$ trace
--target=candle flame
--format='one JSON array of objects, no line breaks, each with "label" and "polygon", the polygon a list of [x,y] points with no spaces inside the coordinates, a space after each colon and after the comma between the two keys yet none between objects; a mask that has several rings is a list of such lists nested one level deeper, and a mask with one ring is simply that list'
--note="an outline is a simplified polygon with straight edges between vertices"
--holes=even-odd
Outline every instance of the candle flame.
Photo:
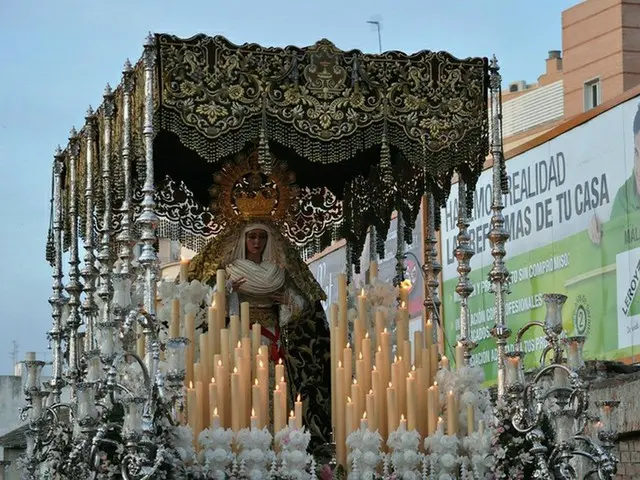
[{"label": "candle flame", "polygon": [[342,361],[339,360],[338,363],[338,368],[342,368]]},{"label": "candle flame", "polygon": [[214,407],[214,410],[213,415],[216,416],[218,415],[218,408],[216,407]]},{"label": "candle flame", "polygon": [[215,384],[216,382],[215,381],[215,377],[212,377],[211,379],[211,383]]},{"label": "candle flame", "polygon": [[280,388],[278,384],[276,384],[275,389],[275,391],[279,392],[280,390]]},{"label": "candle flame", "polygon": [[237,374],[238,372],[238,371],[237,367],[234,367],[234,374]]},{"label": "candle flame", "polygon": [[445,361],[448,360],[446,356],[447,355],[443,355],[441,359],[441,361]]},{"label": "candle flame", "polygon": [[454,394],[454,393],[451,389],[449,392],[449,396],[453,396]]},{"label": "candle flame", "polygon": [[365,420],[366,420],[367,416],[367,412],[366,411],[364,412],[363,413],[362,419]]},{"label": "candle flame", "polygon": [[433,386],[436,387],[438,386],[438,382],[436,381],[434,381]]},{"label": "candle flame", "polygon": [[347,403],[352,403],[352,401],[351,397],[347,396]]},{"label": "candle flame", "polygon": [[284,383],[285,382],[285,378],[283,375],[280,380],[280,382]]},{"label": "candle flame", "polygon": [[370,389],[369,394],[369,395],[373,395],[373,389]]},{"label": "candle flame", "polygon": [[366,332],[365,335],[365,339],[367,339],[371,336],[369,336],[369,332]]},{"label": "candle flame", "polygon": [[402,300],[400,307],[402,309],[406,309],[406,303],[403,301]]},{"label": "candle flame", "polygon": [[388,388],[393,388],[393,386],[392,382],[389,382]]},{"label": "candle flame", "polygon": [[264,368],[264,365],[261,359],[259,362],[259,366],[260,368]]},{"label": "candle flame", "polygon": [[282,358],[279,358],[278,363],[280,365],[282,365]]},{"label": "candle flame", "polygon": [[290,412],[290,417],[295,417],[294,411],[292,409]]},{"label": "candle flame", "polygon": [[431,319],[428,319],[426,323],[427,327],[432,327],[432,323]]},{"label": "candle flame", "polygon": [[398,356],[395,356],[394,354],[394,363],[397,363],[398,361]]},{"label": "candle flame", "polygon": [[412,366],[412,371],[415,372],[416,370],[415,364],[413,365]]},{"label": "candle flame", "polygon": [[362,360],[363,358],[362,352],[359,352],[359,360]]},{"label": "candle flame", "polygon": [[405,418],[404,414],[401,414],[401,421],[404,421],[405,419]]},{"label": "candle flame", "polygon": [[350,343],[347,343],[346,345],[346,349],[352,348],[351,347]]},{"label": "candle flame", "polygon": [[363,287],[361,290],[361,296],[364,297],[365,297],[365,290]]},{"label": "candle flame", "polygon": [[385,326],[383,333],[388,333],[388,331],[386,327]]},{"label": "candle flame", "polygon": [[193,383],[191,380],[189,383],[189,388],[193,389]]},{"label": "candle flame", "polygon": [[255,410],[253,407],[251,410],[251,416],[254,417],[255,417]]},{"label": "candle flame", "polygon": [[297,402],[301,402],[301,396],[299,393],[297,396]]},{"label": "candle flame", "polygon": [[374,364],[373,369],[373,371],[377,371],[377,368]]},{"label": "candle flame", "polygon": [[258,386],[259,384],[257,377],[254,382],[254,385]]},{"label": "candle flame", "polygon": [[222,366],[222,361],[220,360],[218,360],[218,366]]},{"label": "candle flame", "polygon": [[443,422],[443,419],[440,415],[438,418],[438,422]]},{"label": "candle flame", "polygon": [[238,341],[237,348],[242,348],[242,344],[241,341]]},{"label": "candle flame", "polygon": [[358,385],[358,383],[357,379],[353,379],[353,383],[354,385]]},{"label": "candle flame", "polygon": [[382,348],[379,344],[377,350],[379,352],[383,351],[382,350]]},{"label": "candle flame", "polygon": [[401,287],[407,289],[411,289],[412,285],[412,284],[411,280],[407,279],[405,279],[405,280],[401,282]]}]

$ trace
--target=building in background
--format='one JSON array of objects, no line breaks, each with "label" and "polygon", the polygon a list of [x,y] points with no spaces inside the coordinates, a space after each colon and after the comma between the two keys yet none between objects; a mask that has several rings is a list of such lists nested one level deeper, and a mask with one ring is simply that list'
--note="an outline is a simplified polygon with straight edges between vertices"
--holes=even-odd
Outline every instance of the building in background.
[{"label": "building in background", "polygon": [[503,92],[503,101],[505,148],[507,152],[552,129],[568,119],[615,98],[640,83],[640,0],[585,0],[562,12],[562,50],[551,50],[547,58],[545,70],[536,83],[530,84],[523,80],[509,82]]}]

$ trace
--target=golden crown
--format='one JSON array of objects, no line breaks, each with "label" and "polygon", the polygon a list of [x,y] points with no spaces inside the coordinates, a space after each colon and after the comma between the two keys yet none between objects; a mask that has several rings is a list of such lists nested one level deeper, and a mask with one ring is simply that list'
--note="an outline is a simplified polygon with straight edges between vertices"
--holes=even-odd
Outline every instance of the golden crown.
[{"label": "golden crown", "polygon": [[266,220],[277,222],[284,220],[287,216],[291,207],[296,201],[298,190],[295,184],[295,176],[286,169],[286,165],[281,162],[274,162],[268,175],[262,172],[258,163],[257,151],[253,150],[248,154],[240,154],[235,162],[225,165],[214,177],[214,184],[210,191],[212,196],[211,208],[215,215],[223,215],[228,222],[255,220]]}]

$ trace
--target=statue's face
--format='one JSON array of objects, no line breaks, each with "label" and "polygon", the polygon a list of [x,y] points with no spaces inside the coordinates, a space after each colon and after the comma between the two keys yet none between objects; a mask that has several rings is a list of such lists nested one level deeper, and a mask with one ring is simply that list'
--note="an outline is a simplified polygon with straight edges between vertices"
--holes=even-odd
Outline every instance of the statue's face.
[{"label": "statue's face", "polygon": [[247,232],[246,237],[246,247],[248,255],[261,255],[263,252],[267,242],[268,238],[268,234],[265,230],[258,229]]}]

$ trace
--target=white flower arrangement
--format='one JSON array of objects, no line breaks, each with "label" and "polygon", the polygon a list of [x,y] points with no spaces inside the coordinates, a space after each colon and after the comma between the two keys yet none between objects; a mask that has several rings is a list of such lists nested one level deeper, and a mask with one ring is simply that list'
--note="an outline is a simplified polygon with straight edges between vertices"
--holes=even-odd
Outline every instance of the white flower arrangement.
[{"label": "white flower arrangement", "polygon": [[355,478],[370,479],[375,478],[377,467],[381,460],[381,454],[380,447],[382,442],[382,438],[378,431],[372,432],[367,429],[361,427],[350,434],[346,441],[349,452],[347,460],[352,467],[352,471],[351,475]]},{"label": "white flower arrangement", "polygon": [[300,429],[289,427],[285,427],[276,434],[276,443],[281,447],[277,457],[280,464],[278,472],[280,476],[290,479],[309,479],[311,475],[307,471],[307,467],[313,458],[307,451],[311,436],[309,431],[304,428]]},{"label": "white flower arrangement", "polygon": [[213,478],[220,480],[224,480],[228,468],[233,462],[235,458],[232,448],[232,444],[234,437],[232,430],[228,429],[218,428],[213,429],[207,428],[202,431],[198,437],[198,441],[202,449],[199,454],[199,460],[208,474]]},{"label": "white flower arrangement", "polygon": [[418,451],[420,443],[420,435],[416,430],[408,431],[402,423],[398,429],[390,433],[386,444],[393,450],[391,454],[391,463],[393,470],[397,477],[409,480],[415,480],[420,478],[420,465],[422,461],[422,454]]},{"label": "white flower arrangement", "polygon": [[272,441],[273,437],[267,428],[259,429],[253,428],[251,429],[244,429],[237,433],[236,442],[240,450],[237,459],[244,467],[245,473],[251,480],[260,480],[268,477],[268,473],[271,465],[276,455],[271,448]]}]

